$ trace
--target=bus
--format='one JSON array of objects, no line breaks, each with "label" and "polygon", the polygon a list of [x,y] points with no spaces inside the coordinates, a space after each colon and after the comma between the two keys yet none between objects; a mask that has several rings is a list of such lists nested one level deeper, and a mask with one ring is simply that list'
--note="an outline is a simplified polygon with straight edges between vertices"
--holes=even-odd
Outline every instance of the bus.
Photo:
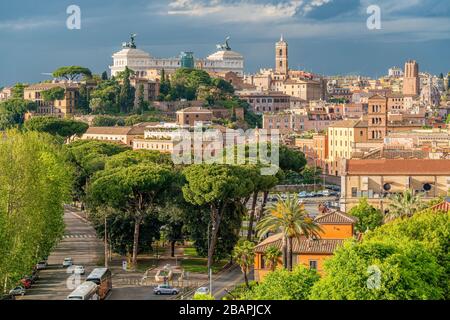
[{"label": "bus", "polygon": [[79,285],[67,298],[67,300],[99,300],[100,298],[99,293],[98,295],[99,287],[99,286],[93,282],[89,281],[90,282],[85,282]]},{"label": "bus", "polygon": [[111,271],[107,268],[95,268],[90,274],[87,278],[86,281],[90,282],[89,281],[94,283],[98,285],[99,289],[99,295],[101,300],[104,300],[109,292],[112,288],[112,276]]}]

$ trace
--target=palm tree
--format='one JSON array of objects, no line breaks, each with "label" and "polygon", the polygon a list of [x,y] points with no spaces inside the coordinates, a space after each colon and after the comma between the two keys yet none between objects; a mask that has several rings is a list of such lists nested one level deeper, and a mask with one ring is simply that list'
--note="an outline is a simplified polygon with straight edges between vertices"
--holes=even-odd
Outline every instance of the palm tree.
[{"label": "palm tree", "polygon": [[301,202],[296,195],[294,196],[289,195],[285,201],[278,195],[278,201],[268,206],[266,210],[267,214],[258,224],[256,229],[257,229],[260,239],[270,232],[282,232],[282,244],[283,264],[290,272],[292,269],[292,262],[293,252],[292,244],[293,238],[299,238],[302,236],[309,238],[313,236],[319,237],[321,229],[319,225],[309,216]]},{"label": "palm tree", "polygon": [[389,212],[385,218],[385,222],[388,222],[398,218],[410,217],[423,208],[422,195],[420,194],[414,194],[414,190],[408,189],[402,193],[398,194],[394,194],[391,198],[391,202],[389,206]]},{"label": "palm tree", "polygon": [[278,248],[274,246],[270,246],[265,250],[264,255],[266,259],[267,265],[272,271],[275,271],[276,268],[278,263],[278,260],[282,253],[281,252]]},{"label": "palm tree", "polygon": [[249,268],[253,265],[254,261],[255,252],[254,251],[255,247],[254,243],[246,240],[244,241],[240,240],[234,249],[233,256],[235,260],[241,268],[242,273],[243,273],[246,286],[249,288],[248,276]]}]

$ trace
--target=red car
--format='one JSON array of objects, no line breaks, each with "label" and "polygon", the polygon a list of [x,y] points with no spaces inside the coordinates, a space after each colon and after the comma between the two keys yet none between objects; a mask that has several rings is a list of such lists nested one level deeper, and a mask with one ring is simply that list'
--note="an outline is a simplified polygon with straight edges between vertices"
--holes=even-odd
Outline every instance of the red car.
[{"label": "red car", "polygon": [[26,278],[22,279],[20,282],[23,286],[26,290],[27,289],[31,288],[32,282],[30,279]]}]

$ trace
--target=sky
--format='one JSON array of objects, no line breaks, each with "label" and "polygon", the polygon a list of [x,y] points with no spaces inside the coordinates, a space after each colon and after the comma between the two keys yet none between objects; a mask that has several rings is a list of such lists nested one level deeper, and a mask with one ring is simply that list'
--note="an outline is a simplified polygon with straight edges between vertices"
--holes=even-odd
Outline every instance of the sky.
[{"label": "sky", "polygon": [[[121,49],[122,42],[129,41],[130,33],[138,33],[136,41],[139,48],[157,57],[176,57],[182,51],[193,51],[196,57],[203,58],[216,51],[216,44],[222,43],[227,36],[231,37],[230,44],[233,50],[245,55],[246,73],[255,72],[261,68],[271,68],[274,64],[274,45],[282,33],[289,46],[290,67],[326,75],[347,74],[357,74],[375,77],[385,75],[390,66],[403,66],[407,59],[417,59],[421,70],[436,74],[450,72],[450,0],[69,0],[1,0],[0,5],[0,87],[20,82],[30,83],[49,79],[48,73],[63,65],[83,65],[97,74],[107,70],[112,61],[112,54]],[[81,11],[81,30],[70,30],[65,25],[69,16],[66,12],[68,5],[78,5]],[[366,13],[369,5],[378,5],[381,15],[381,29],[369,29],[366,22],[371,14]]]}]

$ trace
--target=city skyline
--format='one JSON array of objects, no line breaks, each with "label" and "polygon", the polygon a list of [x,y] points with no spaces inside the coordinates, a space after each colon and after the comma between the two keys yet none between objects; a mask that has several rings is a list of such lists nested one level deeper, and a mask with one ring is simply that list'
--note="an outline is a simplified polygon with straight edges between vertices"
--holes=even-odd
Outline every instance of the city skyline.
[{"label": "city skyline", "polygon": [[88,67],[97,74],[107,70],[112,61],[111,55],[119,49],[122,42],[127,40],[131,32],[138,33],[137,46],[157,57],[175,57],[182,51],[193,51],[196,57],[205,57],[215,51],[215,44],[222,42],[226,36],[231,36],[231,47],[245,56],[245,72],[250,73],[266,67],[274,67],[272,47],[282,33],[289,43],[290,51],[290,65],[292,69],[301,69],[327,75],[344,74],[357,74],[374,77],[385,75],[389,67],[402,65],[408,59],[418,60],[422,70],[435,74],[446,73],[450,67],[445,57],[450,47],[448,39],[450,35],[450,3],[432,0],[422,1],[378,1],[382,15],[382,30],[369,30],[366,25],[368,0],[340,1],[336,0],[294,1],[200,1],[196,0],[154,1],[137,0],[127,5],[127,9],[123,10],[124,0],[107,1],[97,1],[93,3],[83,0],[76,3],[81,8],[82,18],[81,30],[68,30],[65,25],[67,18],[66,9],[71,3],[67,1],[33,3],[27,0],[23,0],[16,3],[0,4],[0,31],[4,39],[0,47],[4,56],[0,64],[0,86],[11,85],[16,82],[33,82],[50,79],[41,73],[49,73],[61,65],[76,64]]}]

